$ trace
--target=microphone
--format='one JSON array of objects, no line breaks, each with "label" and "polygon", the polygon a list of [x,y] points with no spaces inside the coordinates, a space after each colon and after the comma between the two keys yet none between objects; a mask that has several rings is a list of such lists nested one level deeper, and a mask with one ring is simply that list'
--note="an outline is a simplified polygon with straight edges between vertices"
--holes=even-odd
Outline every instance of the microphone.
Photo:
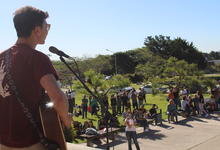
[{"label": "microphone", "polygon": [[61,57],[70,58],[68,59],[73,59],[73,58],[66,54],[62,51],[57,49],[56,47],[52,46],[50,46],[49,49],[50,52],[58,55]]}]

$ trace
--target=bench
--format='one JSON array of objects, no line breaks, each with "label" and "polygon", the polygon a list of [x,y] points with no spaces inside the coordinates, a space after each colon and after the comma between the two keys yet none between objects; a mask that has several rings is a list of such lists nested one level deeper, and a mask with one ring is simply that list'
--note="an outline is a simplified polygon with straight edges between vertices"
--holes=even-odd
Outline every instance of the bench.
[{"label": "bench", "polygon": [[[98,139],[99,139],[107,137],[107,132],[103,130],[99,130],[97,135],[91,135],[83,134],[78,136],[87,140],[87,146],[90,146],[93,140]],[[108,136],[112,138],[114,141],[115,134],[122,129],[118,128],[113,128],[109,127],[108,130]]]}]

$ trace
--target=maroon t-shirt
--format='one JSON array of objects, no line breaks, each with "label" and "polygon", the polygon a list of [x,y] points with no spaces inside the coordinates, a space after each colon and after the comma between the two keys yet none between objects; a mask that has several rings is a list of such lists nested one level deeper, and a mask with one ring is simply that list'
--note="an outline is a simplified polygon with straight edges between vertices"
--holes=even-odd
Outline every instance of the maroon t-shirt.
[{"label": "maroon t-shirt", "polygon": [[[21,96],[24,102],[31,111],[37,121],[40,122],[38,110],[39,105],[42,99],[43,93],[43,89],[40,84],[40,80],[44,75],[49,74],[53,74],[58,79],[56,72],[49,59],[46,55],[23,44],[16,44],[8,50],[10,50],[12,65],[10,71]],[[6,78],[6,72],[4,56],[6,51],[0,54],[0,144],[12,147],[24,147],[32,145],[39,142],[38,134],[24,114],[23,110],[12,91],[10,91],[8,82]]]}]

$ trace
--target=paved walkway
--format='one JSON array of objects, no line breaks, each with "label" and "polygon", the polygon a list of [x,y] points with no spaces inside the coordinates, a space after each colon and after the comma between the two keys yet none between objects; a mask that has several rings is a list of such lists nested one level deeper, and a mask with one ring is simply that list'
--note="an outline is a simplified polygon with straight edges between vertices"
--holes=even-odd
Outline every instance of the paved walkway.
[{"label": "paved walkway", "polygon": [[[200,117],[192,117],[188,119],[181,118],[179,117],[180,122],[177,124],[171,124],[164,122],[163,126],[150,126],[150,132],[143,132],[143,128],[137,128],[138,137],[138,141],[140,145],[141,150],[209,150],[220,150],[220,113],[217,113],[208,118]],[[115,141],[110,144],[114,146],[114,150],[127,150],[128,148],[125,133],[119,133]],[[105,145],[99,148],[105,149]],[[134,144],[132,144],[134,150],[135,150]],[[113,147],[109,149],[113,150]]]},{"label": "paved walkway", "polygon": [[[137,128],[138,136],[138,141],[140,145],[141,149],[146,150],[209,150],[220,150],[220,113],[216,114],[211,116],[213,117],[203,118],[193,117],[189,119],[180,118],[180,124],[168,124],[166,121],[162,127],[156,126],[150,126],[151,130],[147,133],[143,133],[143,128]],[[125,141],[120,144],[115,144],[114,150],[127,149],[127,144],[125,138],[125,134],[121,134],[121,137],[118,137],[118,140],[123,139],[121,140]],[[135,150],[134,143],[133,145],[133,146]]]}]

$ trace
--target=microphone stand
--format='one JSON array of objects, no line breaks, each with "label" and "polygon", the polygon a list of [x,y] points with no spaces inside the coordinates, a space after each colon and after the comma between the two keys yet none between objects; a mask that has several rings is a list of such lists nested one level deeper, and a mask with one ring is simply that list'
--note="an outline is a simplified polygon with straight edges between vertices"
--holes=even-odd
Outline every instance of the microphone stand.
[{"label": "microphone stand", "polygon": [[[69,65],[61,55],[60,58],[60,59],[67,67],[75,76],[81,83],[88,92],[97,99],[98,99],[98,95],[97,97],[88,87],[85,83],[80,77]],[[109,111],[108,110],[108,105],[106,108],[104,119],[105,118],[106,127],[107,143],[106,150],[110,150],[109,143],[109,139],[108,124],[109,119],[111,116],[109,115],[111,115]],[[77,66],[77,63],[75,61],[74,59],[74,61]],[[79,74],[79,69],[78,72]]]},{"label": "microphone stand", "polygon": [[66,63],[65,59],[61,56],[60,55],[60,59],[67,67],[75,76],[82,84],[87,91],[93,96],[97,99],[98,97],[91,91],[80,77],[69,65],[69,64]]},{"label": "microphone stand", "polygon": [[111,115],[110,117],[110,112],[108,110],[108,105],[106,105],[105,114],[104,119],[105,117],[105,121],[106,131],[107,138],[106,145],[107,143],[106,150],[110,150],[109,143],[109,129],[108,131],[109,127],[108,126],[109,122]]}]

